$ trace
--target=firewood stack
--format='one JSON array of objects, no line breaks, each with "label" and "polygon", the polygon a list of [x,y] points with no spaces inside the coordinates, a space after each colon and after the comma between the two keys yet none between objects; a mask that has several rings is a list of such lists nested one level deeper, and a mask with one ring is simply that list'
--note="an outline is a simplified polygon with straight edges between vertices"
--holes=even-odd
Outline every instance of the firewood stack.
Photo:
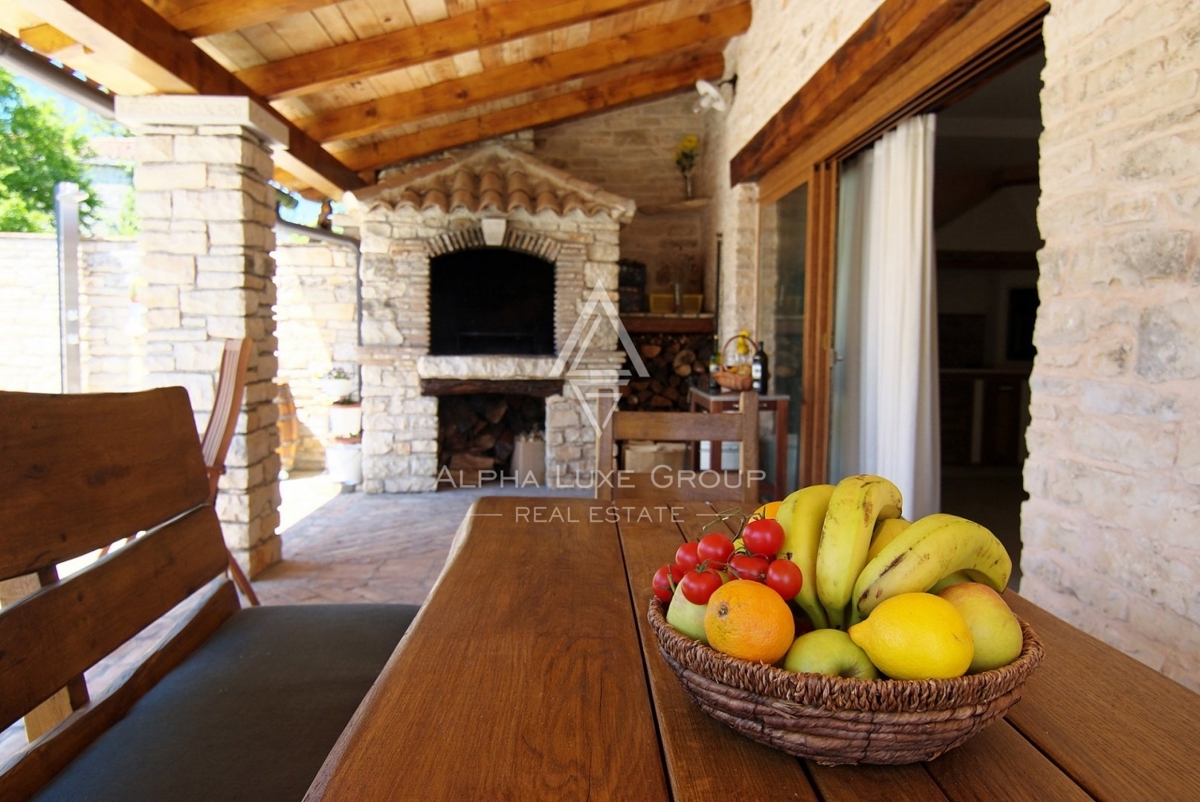
[{"label": "firewood stack", "polygon": [[490,471],[500,475],[509,469],[517,435],[544,430],[545,399],[518,395],[475,394],[444,396],[439,399],[439,475],[444,477],[446,467],[457,487],[479,486],[481,472]]},{"label": "firewood stack", "polygon": [[712,348],[712,337],[707,335],[661,334],[638,334],[631,337],[650,376],[645,378],[638,376],[629,359],[624,367],[630,371],[631,379],[622,390],[621,409],[656,411],[688,411],[688,387],[695,382],[705,388],[708,383],[707,367]]}]

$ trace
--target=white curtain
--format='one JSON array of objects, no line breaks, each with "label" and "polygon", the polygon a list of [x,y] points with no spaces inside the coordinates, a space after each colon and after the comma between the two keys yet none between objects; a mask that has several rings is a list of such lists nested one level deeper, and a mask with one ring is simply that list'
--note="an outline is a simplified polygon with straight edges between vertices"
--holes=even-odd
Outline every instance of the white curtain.
[{"label": "white curtain", "polygon": [[932,211],[935,116],[927,115],[906,120],[843,171],[839,224],[836,348],[844,347],[834,379],[835,407],[833,460],[834,477],[861,472],[883,475],[895,482],[905,497],[905,514],[910,520],[940,510],[940,452],[936,331],[936,297]]}]

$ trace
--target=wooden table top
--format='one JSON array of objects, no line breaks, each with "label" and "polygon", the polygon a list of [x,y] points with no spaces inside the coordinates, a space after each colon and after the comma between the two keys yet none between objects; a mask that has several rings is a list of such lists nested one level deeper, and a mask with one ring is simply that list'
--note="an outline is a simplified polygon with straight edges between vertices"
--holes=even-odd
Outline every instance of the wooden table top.
[{"label": "wooden table top", "polygon": [[697,539],[714,510],[699,503],[659,504],[507,496],[481,499],[467,516],[442,576],[419,615],[327,760],[305,799],[314,800],[482,799],[749,800],[1185,800],[1200,799],[1200,767],[1194,757],[1200,697],[1010,592],[1008,598],[1015,611],[1035,628],[1048,654],[1005,719],[935,761],[907,766],[821,766],[756,744],[711,719],[692,704],[659,654],[646,618],[653,571],[671,558],[682,539]]}]

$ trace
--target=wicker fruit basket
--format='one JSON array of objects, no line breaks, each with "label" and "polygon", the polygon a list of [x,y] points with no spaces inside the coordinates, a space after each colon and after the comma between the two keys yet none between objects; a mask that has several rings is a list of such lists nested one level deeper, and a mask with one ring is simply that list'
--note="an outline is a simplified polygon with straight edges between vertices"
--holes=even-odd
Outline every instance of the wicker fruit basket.
[{"label": "wicker fruit basket", "polygon": [[740,373],[730,367],[730,363],[727,354],[730,345],[744,338],[749,344],[751,353],[757,350],[757,344],[751,337],[738,334],[729,338],[721,348],[721,369],[714,374],[713,378],[720,386],[730,390],[739,391],[749,390],[753,383],[753,379],[749,372]]},{"label": "wicker fruit basket", "polygon": [[930,760],[958,746],[1001,717],[1019,699],[1024,682],[1044,657],[1043,647],[1031,628],[1023,621],[1024,646],[1016,661],[999,669],[948,680],[907,681],[845,679],[813,674],[800,674],[729,657],[683,635],[666,622],[662,602],[652,598],[648,615],[663,657],[694,702],[709,715],[751,739],[799,757],[810,758],[824,765],[853,764],[904,764]]}]

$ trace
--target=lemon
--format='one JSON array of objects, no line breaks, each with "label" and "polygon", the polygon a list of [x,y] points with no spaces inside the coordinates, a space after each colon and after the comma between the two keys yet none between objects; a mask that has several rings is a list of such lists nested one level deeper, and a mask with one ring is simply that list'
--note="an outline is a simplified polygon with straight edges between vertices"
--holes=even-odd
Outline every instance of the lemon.
[{"label": "lemon", "polygon": [[848,632],[852,640],[865,651],[873,664],[888,677],[905,680],[944,679],[962,676],[971,664],[974,653],[973,638],[965,620],[952,603],[931,594],[919,592],[900,594],[888,599],[878,605],[866,620],[851,627]]}]

